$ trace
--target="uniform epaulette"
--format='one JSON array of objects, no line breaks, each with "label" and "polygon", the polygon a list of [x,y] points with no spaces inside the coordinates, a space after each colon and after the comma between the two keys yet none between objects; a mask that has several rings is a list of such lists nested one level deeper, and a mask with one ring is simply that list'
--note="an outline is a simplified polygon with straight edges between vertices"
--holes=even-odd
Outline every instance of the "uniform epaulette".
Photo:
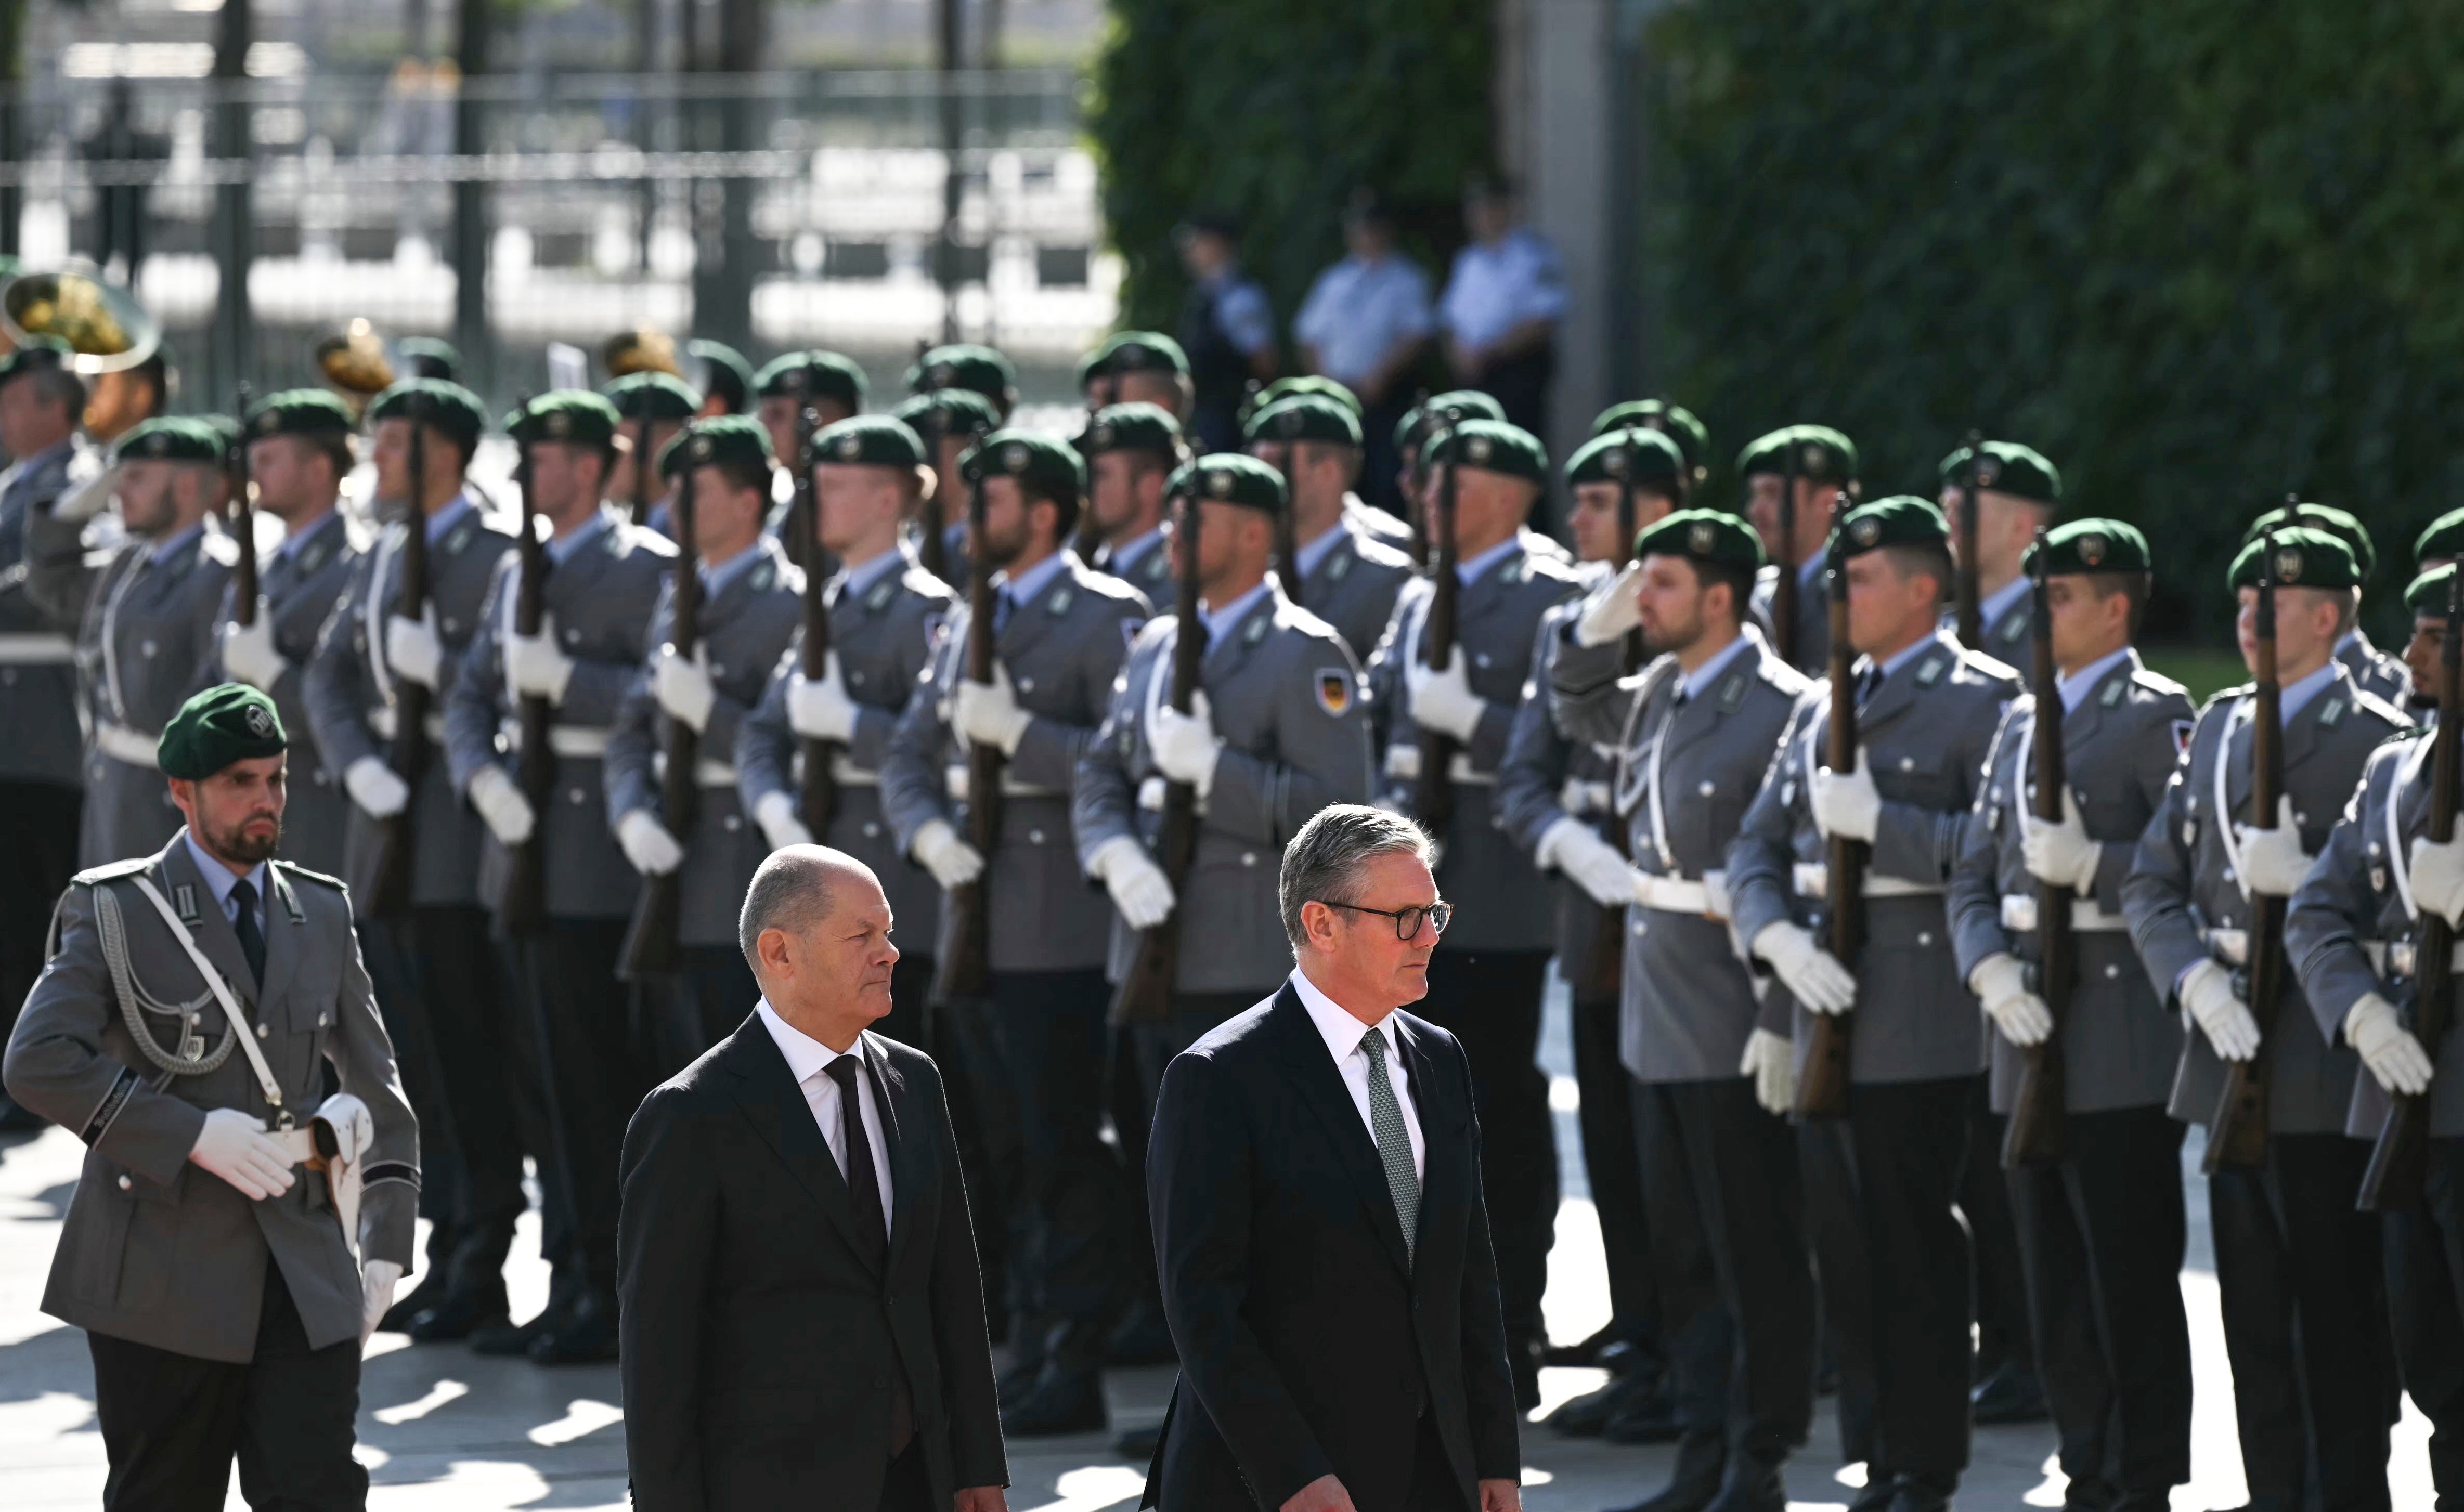
[{"label": "uniform epaulette", "polygon": [[2388,734],[2382,738],[2375,750],[2409,742],[2418,737],[2435,734],[2435,724],[2411,724]]},{"label": "uniform epaulette", "polygon": [[624,521],[622,530],[610,533],[608,538],[611,544],[623,544],[628,549],[639,550],[649,555],[668,559],[677,557],[679,549],[675,542],[656,530]]},{"label": "uniform epaulette", "polygon": [[1988,654],[1962,646],[1959,653],[1963,670],[1988,681],[2025,683],[2017,668]]},{"label": "uniform epaulette", "polygon": [[71,880],[73,885],[89,887],[122,877],[135,875],[146,869],[157,858],[149,856],[125,859],[84,869],[75,874]]},{"label": "uniform epaulette", "polygon": [[226,568],[235,567],[239,559],[239,545],[233,537],[220,531],[209,531],[200,541],[200,550],[209,559]]},{"label": "uniform epaulette", "polygon": [[1561,555],[1550,555],[1531,550],[1527,546],[1523,559],[1526,579],[1545,576],[1572,585],[1580,586],[1586,584],[1579,566]]},{"label": "uniform epaulette", "polygon": [[1373,536],[1355,533],[1353,541],[1354,555],[1360,561],[1385,567],[1410,569],[1413,564],[1408,554]]},{"label": "uniform epaulette", "polygon": [[1527,527],[1518,527],[1517,538],[1526,556],[1534,559],[1551,560],[1564,565],[1572,565],[1573,559],[1566,547],[1553,537]]},{"label": "uniform epaulette", "polygon": [[2209,699],[2199,705],[2198,712],[2203,718],[2209,711],[2225,703],[2250,694],[2255,691],[2255,683],[2245,683],[2222,689],[2211,695]]},{"label": "uniform epaulette", "polygon": [[2143,667],[2132,669],[2130,680],[2135,687],[2157,694],[2180,693],[2187,697],[2188,691],[2186,685]]},{"label": "uniform epaulette", "polygon": [[1077,564],[1073,569],[1075,581],[1082,587],[1100,596],[1116,601],[1132,602],[1144,598],[1134,585],[1122,579]]},{"label": "uniform epaulette", "polygon": [[2400,732],[2410,727],[2412,722],[2407,713],[2380,696],[2356,686],[2351,690],[2354,706],[2357,711],[2367,712],[2383,720],[2394,730]]},{"label": "uniform epaulette", "polygon": [[957,593],[952,586],[917,562],[903,568],[900,579],[901,584],[910,591],[925,598],[946,600],[956,599]]},{"label": "uniform epaulette", "polygon": [[[1321,640],[1341,641],[1341,634],[1331,624],[1305,606],[1285,600],[1275,611],[1275,623],[1280,626],[1287,627]],[[1169,617],[1158,615],[1158,619]]]},{"label": "uniform epaulette", "polygon": [[347,884],[339,877],[320,872],[285,859],[275,858],[271,864],[289,875],[304,881],[317,883],[347,895]]}]

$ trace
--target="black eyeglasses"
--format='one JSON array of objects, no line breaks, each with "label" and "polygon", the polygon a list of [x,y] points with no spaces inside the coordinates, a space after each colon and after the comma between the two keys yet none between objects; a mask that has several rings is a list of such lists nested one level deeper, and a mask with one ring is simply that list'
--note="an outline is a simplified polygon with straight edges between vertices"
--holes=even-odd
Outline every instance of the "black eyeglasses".
[{"label": "black eyeglasses", "polygon": [[1411,906],[1396,910],[1388,910],[1331,900],[1316,900],[1329,907],[1389,918],[1395,921],[1398,939],[1408,942],[1417,937],[1424,918],[1438,934],[1441,934],[1449,925],[1454,909],[1450,903],[1441,902],[1428,906]]}]

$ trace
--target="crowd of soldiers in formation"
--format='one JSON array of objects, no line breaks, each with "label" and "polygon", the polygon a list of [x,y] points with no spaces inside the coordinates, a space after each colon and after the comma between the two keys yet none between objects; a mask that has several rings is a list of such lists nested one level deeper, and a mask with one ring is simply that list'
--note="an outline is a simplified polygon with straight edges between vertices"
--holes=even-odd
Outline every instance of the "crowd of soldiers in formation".
[{"label": "crowd of soldiers in formation", "polygon": [[[92,449],[74,366],[37,340],[0,362],[0,779],[18,866],[6,904],[11,1003],[41,967],[40,923],[71,870],[153,851],[179,822],[152,767],[162,723],[198,687],[236,678],[273,694],[295,739],[282,855],[351,884],[366,959],[425,1138],[426,1272],[385,1326],[549,1364],[613,1357],[618,1148],[640,1096],[739,1023],[759,995],[736,940],[744,883],[771,847],[819,838],[880,873],[902,948],[889,1031],[951,1065],[1014,1435],[1104,1428],[1103,1365],[1169,1361],[1134,1172],[1162,1064],[1289,970],[1274,890],[1282,843],[1328,802],[1395,806],[1432,831],[1452,914],[1419,1007],[1469,1051],[1511,1360],[1528,1408],[1543,1363],[1606,1365],[1610,1382],[1550,1417],[1558,1432],[1681,1446],[1655,1512],[1763,1507],[1828,1391],[1865,1509],[1947,1506],[1968,1459],[1970,1421],[2053,1420],[2072,1508],[2160,1508],[2189,1473],[2190,1364],[2182,1293],[2185,1128],[2209,1126],[2212,1241],[2252,1505],[2380,1507],[2400,1390],[2431,1416],[2441,1494],[2463,1495],[2462,1089],[2438,1023],[2464,873],[2431,732],[2463,511],[2421,536],[2405,656],[2375,649],[2355,624],[2374,543],[2351,514],[2298,502],[2255,521],[2231,581],[2255,681],[2199,708],[2132,648],[2156,565],[2127,523],[2062,515],[2058,471],[2026,446],[1974,439],[1942,463],[1939,496],[1862,499],[1848,437],[1794,425],[1745,449],[1738,514],[1699,507],[1710,438],[1674,404],[1617,405],[1562,469],[1476,390],[1422,401],[1392,435],[1401,516],[1362,503],[1360,407],[1339,383],[1295,378],[1254,394],[1238,452],[1190,453],[1188,364],[1171,338],[1126,332],[1081,363],[1085,427],[1069,441],[1008,427],[1015,371],[983,346],[924,352],[893,411],[867,414],[863,370],[823,350],[750,367],[721,348],[614,342],[605,388],[543,393],[510,415],[518,498],[490,497],[466,472],[489,417],[433,350],[380,393],[291,389],[231,417],[158,417]],[[1582,1135],[1615,1317],[1581,1344],[1550,1346],[1540,1320],[1559,1170],[1536,1037],[1550,960],[1572,986]],[[550,1303],[517,1323],[503,1284],[528,1158],[541,1186]],[[2356,1207],[2391,1107],[2415,1120],[2413,1196]],[[1572,551],[1526,522],[1561,481]]]}]

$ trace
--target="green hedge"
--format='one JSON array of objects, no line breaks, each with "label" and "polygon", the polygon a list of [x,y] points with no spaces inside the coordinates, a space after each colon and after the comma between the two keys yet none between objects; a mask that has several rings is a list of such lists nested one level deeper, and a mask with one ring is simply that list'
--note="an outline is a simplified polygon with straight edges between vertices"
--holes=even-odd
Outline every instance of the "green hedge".
[{"label": "green hedge", "polygon": [[1931,491],[1935,462],[1972,426],[2036,444],[2063,467],[2074,512],[2120,515],[2147,529],[2160,556],[2160,627],[2212,636],[2224,624],[2223,564],[2243,519],[2294,487],[2370,520],[2385,560],[2372,623],[2387,629],[2418,524],[2464,496],[2464,10],[2428,0],[2293,0],[2263,8],[2224,0],[2053,0],[2035,6],[1951,0],[1722,0],[1665,12],[1648,33],[1659,151],[1644,235],[1665,386],[1703,408],[1725,449],[1777,423],[1815,419],[1842,427],[1864,448],[1867,489]]}]

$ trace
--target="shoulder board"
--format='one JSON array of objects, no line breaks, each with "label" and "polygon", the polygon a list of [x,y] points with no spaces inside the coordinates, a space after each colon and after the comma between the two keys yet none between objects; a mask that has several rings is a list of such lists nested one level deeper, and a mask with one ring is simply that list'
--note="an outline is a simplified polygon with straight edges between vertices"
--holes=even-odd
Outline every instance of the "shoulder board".
[{"label": "shoulder board", "polygon": [[2017,670],[2010,665],[1984,653],[1964,648],[1958,653],[1963,671],[1981,680],[2018,686],[2024,682]]},{"label": "shoulder board", "polygon": [[[1271,617],[1277,628],[1315,640],[1335,642],[1341,640],[1340,632],[1329,622],[1306,607],[1285,601]],[[1157,618],[1170,619],[1169,614]]]},{"label": "shoulder board", "polygon": [[2187,687],[2179,682],[2142,667],[2131,671],[2128,681],[2137,690],[2159,694],[2181,694],[2187,698]]},{"label": "shoulder board", "polygon": [[2203,718],[2210,710],[2225,707],[2255,691],[2255,683],[2244,683],[2220,690],[2199,706],[2199,713]]},{"label": "shoulder board", "polygon": [[610,552],[616,551],[621,546],[661,559],[674,559],[680,550],[674,541],[658,532],[627,522],[609,532],[607,537]]},{"label": "shoulder board", "polygon": [[1406,553],[1376,537],[1354,533],[1351,537],[1350,558],[1366,564],[1407,572],[1412,570],[1411,559]]},{"label": "shoulder board", "polygon": [[1790,664],[1775,655],[1758,659],[1758,672],[1761,680],[1780,690],[1793,698],[1804,689],[1809,680]]},{"label": "shoulder board", "polygon": [[2407,713],[2381,696],[2357,687],[2350,690],[2350,698],[2357,712],[2366,714],[2382,722],[2394,732],[2403,732],[2412,727],[2412,721]]},{"label": "shoulder board", "polygon": [[1575,565],[1561,556],[1547,555],[1529,547],[1527,542],[1527,550],[1520,558],[1506,564],[1509,568],[1518,566],[1522,569],[1516,580],[1507,581],[1544,580],[1556,584],[1578,587],[1583,585],[1584,581]]},{"label": "shoulder board", "polygon": [[1065,597],[1068,589],[1073,586],[1106,599],[1120,602],[1140,602],[1144,597],[1133,584],[1116,576],[1079,566],[1072,569],[1070,580],[1047,595],[1047,605],[1054,614],[1065,613],[1074,596]]},{"label": "shoulder board", "polygon": [[157,859],[151,855],[121,860],[79,871],[71,879],[73,885],[89,887],[143,872]]},{"label": "shoulder board", "polygon": [[237,565],[240,555],[238,543],[234,538],[218,531],[209,531],[202,537],[200,549],[206,558],[226,568]]},{"label": "shoulder board", "polygon": [[347,884],[340,878],[306,867],[291,861],[275,858],[271,864],[287,875],[307,882],[319,884],[337,891],[347,894]]},{"label": "shoulder board", "polygon": [[957,597],[950,585],[919,564],[907,567],[902,572],[900,581],[907,590],[921,597],[940,602],[949,602]]}]

